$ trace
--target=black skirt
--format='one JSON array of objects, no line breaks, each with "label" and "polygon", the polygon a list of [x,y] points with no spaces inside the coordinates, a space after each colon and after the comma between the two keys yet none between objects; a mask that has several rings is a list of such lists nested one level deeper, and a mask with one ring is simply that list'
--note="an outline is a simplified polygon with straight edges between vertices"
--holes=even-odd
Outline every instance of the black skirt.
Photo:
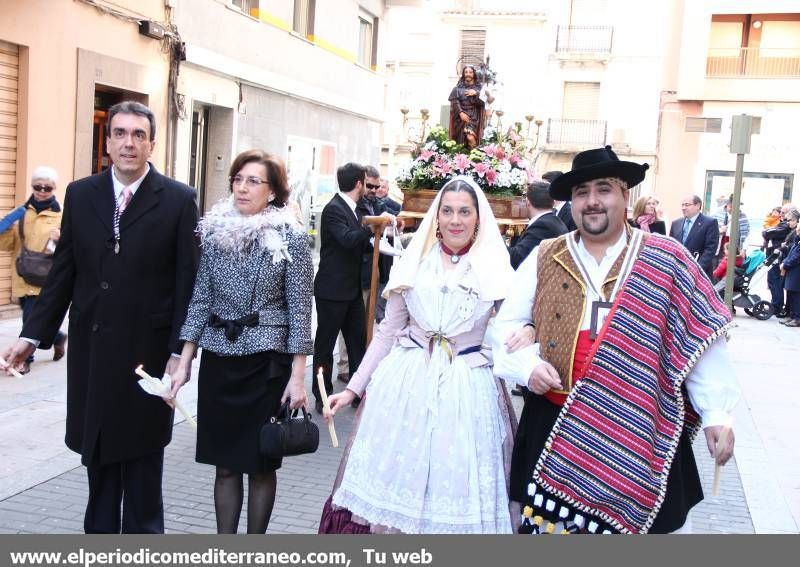
[{"label": "black skirt", "polygon": [[[511,499],[525,505],[533,506],[527,490],[532,478],[533,471],[552,428],[561,410],[560,406],[553,404],[542,396],[527,394],[514,445],[510,476]],[[648,533],[655,534],[671,533],[683,526],[690,509],[703,500],[702,487],[691,443],[685,430],[679,442],[669,475],[664,501]],[[544,511],[537,510],[537,514],[542,515],[546,520],[559,521],[557,514],[563,503],[556,497],[548,494],[548,498],[556,502],[555,513],[551,515]],[[594,519],[604,529],[615,530],[600,520]]]},{"label": "black skirt", "polygon": [[281,467],[281,460],[264,459],[259,453],[258,441],[260,428],[268,418],[276,414],[280,407],[280,399],[291,374],[292,355],[270,351],[241,356],[221,356],[203,349],[198,380],[198,425],[196,461],[229,469],[236,472],[251,474],[276,470]]}]

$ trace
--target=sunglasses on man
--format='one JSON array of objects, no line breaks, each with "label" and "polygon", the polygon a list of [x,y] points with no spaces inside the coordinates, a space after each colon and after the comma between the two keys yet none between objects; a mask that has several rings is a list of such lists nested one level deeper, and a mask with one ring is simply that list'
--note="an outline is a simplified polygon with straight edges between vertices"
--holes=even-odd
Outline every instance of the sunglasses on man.
[{"label": "sunglasses on man", "polygon": [[367,189],[374,190],[379,189],[381,185],[377,184],[366,183],[365,185]]},{"label": "sunglasses on man", "polygon": [[45,185],[32,185],[32,189],[37,192],[48,193],[53,191],[54,189],[53,187]]}]

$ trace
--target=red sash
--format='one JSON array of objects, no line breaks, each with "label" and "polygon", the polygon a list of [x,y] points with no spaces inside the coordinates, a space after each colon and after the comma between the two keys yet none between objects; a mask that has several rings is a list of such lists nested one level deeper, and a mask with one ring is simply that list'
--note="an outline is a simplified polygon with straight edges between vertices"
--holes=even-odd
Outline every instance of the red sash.
[{"label": "red sash", "polygon": [[[590,354],[595,342],[590,339],[590,332],[588,329],[579,332],[575,349],[575,354],[572,369],[572,383],[574,387],[582,376],[585,363]],[[568,394],[560,393],[551,390],[543,395],[550,402],[561,407],[566,400]]]}]

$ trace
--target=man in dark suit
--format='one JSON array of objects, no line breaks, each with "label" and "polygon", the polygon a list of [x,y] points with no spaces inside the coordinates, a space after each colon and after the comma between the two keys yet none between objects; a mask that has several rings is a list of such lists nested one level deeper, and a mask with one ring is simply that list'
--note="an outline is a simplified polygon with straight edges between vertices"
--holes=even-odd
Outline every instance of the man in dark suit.
[{"label": "man in dark suit", "polygon": [[675,220],[671,225],[670,236],[682,243],[697,260],[697,262],[710,278],[713,271],[713,262],[720,238],[718,223],[715,218],[701,214],[702,202],[699,196],[691,195],[682,200],[681,206],[683,218]]},{"label": "man in dark suit", "polygon": [[194,235],[198,217],[194,189],[160,175],[148,161],[155,143],[155,118],[149,107],[127,100],[110,108],[106,147],[114,165],[105,172],[72,182],[66,190],[60,240],[55,252],[53,267],[18,341],[3,356],[12,365],[26,358],[38,342],[53,337],[69,307],[70,348],[67,365],[67,402],[66,445],[81,456],[88,473],[89,495],[83,528],[90,533],[164,533],[161,487],[164,448],[171,440],[173,412],[164,399],[145,393],[138,385],[134,369],[140,364],[154,376],[176,369],[181,346],[177,339],[191,295],[197,267],[198,251]]},{"label": "man in dark suit", "polygon": [[[365,167],[354,163],[348,163],[337,169],[337,180],[340,190],[323,209],[320,226],[320,262],[314,285],[314,292],[317,317],[317,327],[314,344],[313,364],[315,376],[318,369],[322,367],[327,394],[333,393],[332,376],[333,352],[338,332],[342,332],[348,354],[350,375],[354,374],[360,364],[366,349],[366,316],[361,287],[361,274],[362,256],[369,243],[372,232],[368,227],[361,226],[361,218],[356,211],[357,204],[365,192]],[[317,381],[312,380],[312,390],[316,400],[315,409],[322,414],[322,403]],[[383,212],[383,216],[394,218],[391,214]]]},{"label": "man in dark suit", "polygon": [[567,227],[552,211],[554,201],[549,193],[550,182],[542,181],[535,181],[529,185],[526,195],[528,203],[527,203],[530,220],[526,229],[516,240],[509,249],[509,253],[512,267],[516,270],[521,263],[542,240],[556,237],[568,232]]},{"label": "man in dark suit", "polygon": [[[572,216],[571,209],[571,203],[568,201],[554,201],[555,213],[558,218],[562,221],[569,231],[573,231],[577,229],[577,226]],[[542,175],[542,179],[549,183],[553,183],[557,178],[564,174],[562,171],[549,171]]]},{"label": "man in dark suit", "polygon": [[[379,198],[381,180],[378,170],[372,166],[366,166],[365,194],[358,202],[356,212],[361,216],[377,216],[385,211],[391,214],[396,214],[387,208],[387,202]],[[375,321],[380,322],[384,317],[386,301],[381,294],[387,282],[393,261],[393,257],[382,253],[378,258],[378,280],[377,299],[375,311]],[[362,259],[361,282],[365,307],[368,303],[371,281],[373,253],[371,249],[364,253]]]}]

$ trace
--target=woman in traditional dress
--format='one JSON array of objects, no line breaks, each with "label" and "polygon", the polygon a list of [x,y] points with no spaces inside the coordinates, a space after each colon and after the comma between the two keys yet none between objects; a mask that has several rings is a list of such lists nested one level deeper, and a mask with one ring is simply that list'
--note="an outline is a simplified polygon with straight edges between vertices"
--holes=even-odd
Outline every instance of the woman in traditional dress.
[{"label": "woman in traditional dress", "polygon": [[[484,128],[485,103],[480,96],[483,86],[480,82],[475,67],[467,64],[463,69],[461,77],[451,92],[449,98],[451,106],[449,133],[450,138],[469,148],[474,148],[481,140]],[[490,94],[486,101],[491,103],[493,99]]]},{"label": "woman in traditional dress", "polygon": [[214,500],[218,533],[237,533],[243,502],[243,473],[248,475],[247,533],[266,533],[276,494],[276,471],[282,462],[260,456],[258,438],[261,425],[278,411],[283,401],[290,400],[292,408],[308,405],[304,381],[306,355],[314,353],[311,332],[311,309],[313,266],[307,241],[292,210],[285,204],[289,195],[285,168],[280,160],[260,150],[249,150],[236,157],[230,169],[230,198],[214,206],[201,222],[202,255],[192,298],[180,337],[185,342],[178,370],[173,377],[173,396],[189,376],[191,362],[198,346],[203,348],[199,372],[197,462],[215,465]]},{"label": "woman in traditional dress", "polygon": [[342,462],[332,498],[326,504],[320,527],[320,533],[402,532],[407,533],[511,533],[506,473],[515,423],[504,383],[493,378],[488,355],[481,343],[494,306],[502,299],[515,274],[486,197],[470,177],[453,178],[441,189],[401,259],[394,265],[385,293],[388,299],[385,318],[346,390],[330,397],[331,415],[366,392],[358,424]]}]

